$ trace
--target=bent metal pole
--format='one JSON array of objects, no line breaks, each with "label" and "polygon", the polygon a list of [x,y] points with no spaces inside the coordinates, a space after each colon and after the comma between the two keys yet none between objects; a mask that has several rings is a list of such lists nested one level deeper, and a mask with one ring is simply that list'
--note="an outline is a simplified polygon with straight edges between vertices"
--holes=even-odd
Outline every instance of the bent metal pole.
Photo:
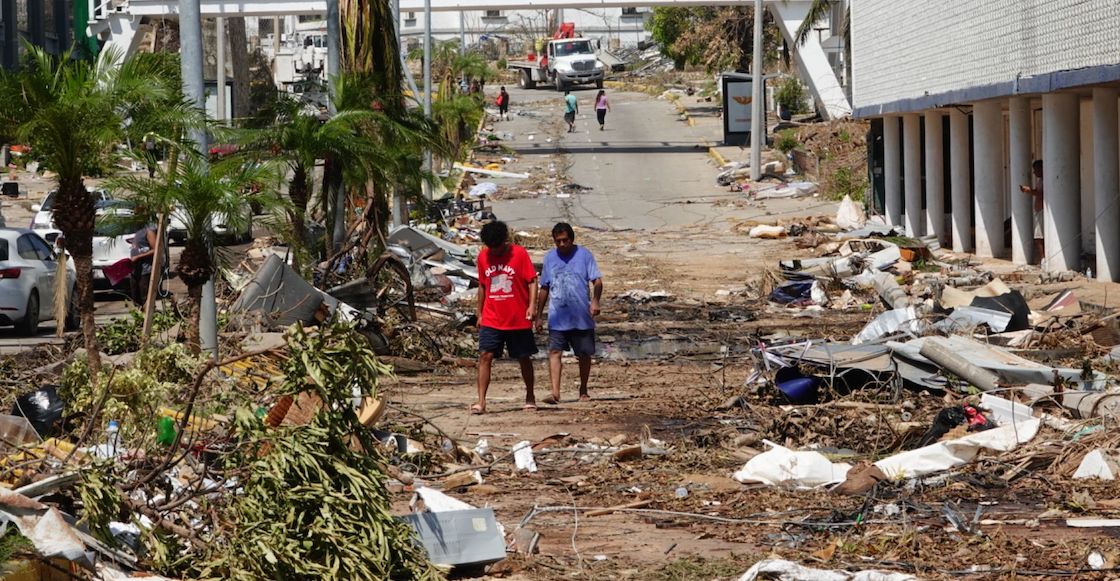
[{"label": "bent metal pole", "polygon": [[764,15],[763,0],[755,0],[752,77],[751,128],[751,181],[758,181],[761,177],[761,161],[762,133],[764,125],[765,106],[763,100],[762,45],[762,23]]}]

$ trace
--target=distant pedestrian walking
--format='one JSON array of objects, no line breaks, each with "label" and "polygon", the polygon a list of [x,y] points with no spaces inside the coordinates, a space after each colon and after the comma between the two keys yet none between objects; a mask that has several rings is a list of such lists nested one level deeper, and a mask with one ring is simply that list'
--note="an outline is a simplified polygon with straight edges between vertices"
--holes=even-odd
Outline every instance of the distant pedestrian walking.
[{"label": "distant pedestrian walking", "polygon": [[508,114],[510,97],[504,86],[500,86],[500,91],[496,99],[496,103],[499,109],[499,119],[505,118],[507,121],[509,118]]},{"label": "distant pedestrian walking", "polygon": [[565,103],[565,110],[564,117],[565,121],[568,125],[568,132],[574,132],[576,116],[578,113],[578,103],[576,97],[569,92],[571,91],[565,91],[565,95],[564,99]]},{"label": "distant pedestrian walking", "polygon": [[610,105],[604,90],[599,90],[599,91],[596,97],[595,106],[597,118],[601,131],[603,131],[605,126],[606,113],[611,109]]}]

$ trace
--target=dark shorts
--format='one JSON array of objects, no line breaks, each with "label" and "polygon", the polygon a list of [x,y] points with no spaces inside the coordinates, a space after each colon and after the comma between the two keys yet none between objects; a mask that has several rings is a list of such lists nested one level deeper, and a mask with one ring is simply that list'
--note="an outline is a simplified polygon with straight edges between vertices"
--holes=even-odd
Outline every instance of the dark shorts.
[{"label": "dark shorts", "polygon": [[507,104],[502,104],[500,105],[499,106],[499,112],[502,114],[508,113],[509,107]]},{"label": "dark shorts", "polygon": [[574,112],[567,112],[564,114],[564,118],[567,123],[573,123],[576,119],[576,113]]},{"label": "dark shorts", "polygon": [[596,350],[595,341],[595,334],[594,330],[568,330],[562,331],[549,329],[549,351],[565,351],[570,349],[576,356],[593,356]]},{"label": "dark shorts", "polygon": [[500,358],[505,349],[511,358],[519,359],[531,356],[538,352],[532,329],[510,330],[504,330],[481,326],[479,330],[479,352],[490,352]]}]

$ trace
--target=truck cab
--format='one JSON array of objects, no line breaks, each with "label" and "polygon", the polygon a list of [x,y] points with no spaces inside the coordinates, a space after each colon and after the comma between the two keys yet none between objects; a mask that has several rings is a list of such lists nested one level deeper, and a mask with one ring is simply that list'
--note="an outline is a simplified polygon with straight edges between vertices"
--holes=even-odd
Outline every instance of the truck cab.
[{"label": "truck cab", "polygon": [[550,40],[547,46],[547,64],[551,79],[558,91],[563,90],[569,85],[595,83],[598,88],[602,88],[605,75],[605,67],[602,62],[598,60],[593,40],[585,38],[568,38]]}]

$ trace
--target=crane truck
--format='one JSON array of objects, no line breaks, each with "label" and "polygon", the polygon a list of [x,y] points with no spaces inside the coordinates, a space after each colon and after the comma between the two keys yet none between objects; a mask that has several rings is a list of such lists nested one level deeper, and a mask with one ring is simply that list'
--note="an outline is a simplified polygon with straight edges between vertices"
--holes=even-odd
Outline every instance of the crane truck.
[{"label": "crane truck", "polygon": [[597,88],[603,88],[607,67],[597,57],[598,40],[576,36],[574,23],[563,23],[552,37],[546,41],[541,49],[544,54],[539,56],[531,50],[524,60],[508,61],[507,68],[519,71],[519,84],[522,88],[531,89],[540,84],[549,84],[559,91],[563,91],[572,85],[594,83]]}]

